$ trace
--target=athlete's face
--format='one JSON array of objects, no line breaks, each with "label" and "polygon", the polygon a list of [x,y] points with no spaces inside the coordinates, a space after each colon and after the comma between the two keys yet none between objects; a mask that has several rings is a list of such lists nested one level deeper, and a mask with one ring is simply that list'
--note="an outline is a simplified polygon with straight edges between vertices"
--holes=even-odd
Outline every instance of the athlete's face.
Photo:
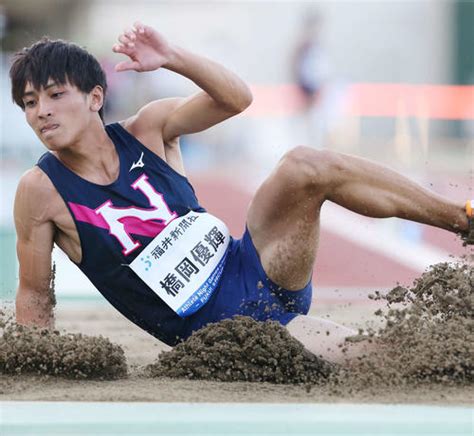
[{"label": "athlete's face", "polygon": [[49,80],[46,86],[38,90],[34,88],[32,84],[28,82],[23,96],[23,100],[27,122],[47,148],[55,151],[65,149],[80,141],[81,136],[86,130],[93,117],[97,117],[102,102],[98,103],[96,96],[97,91],[101,91],[100,87],[96,87],[90,94],[83,93],[76,87],[68,83],[62,84]]}]

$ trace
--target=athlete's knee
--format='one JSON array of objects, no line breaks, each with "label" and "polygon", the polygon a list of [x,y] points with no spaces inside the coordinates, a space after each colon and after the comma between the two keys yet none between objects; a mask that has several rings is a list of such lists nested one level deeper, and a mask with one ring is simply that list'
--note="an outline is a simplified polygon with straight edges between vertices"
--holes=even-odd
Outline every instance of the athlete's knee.
[{"label": "athlete's knee", "polygon": [[338,177],[345,167],[343,155],[329,150],[316,150],[306,146],[297,146],[286,153],[281,160],[279,166],[279,170],[281,174],[289,179],[295,184],[309,188],[315,188],[319,189],[331,186],[331,183]]}]

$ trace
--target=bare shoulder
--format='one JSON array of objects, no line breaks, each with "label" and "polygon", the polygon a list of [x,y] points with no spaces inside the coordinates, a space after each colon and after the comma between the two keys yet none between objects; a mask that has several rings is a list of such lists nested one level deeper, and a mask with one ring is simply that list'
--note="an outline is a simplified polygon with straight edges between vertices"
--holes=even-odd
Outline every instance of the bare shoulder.
[{"label": "bare shoulder", "polygon": [[35,166],[24,173],[21,177],[18,186],[18,191],[21,191],[23,193],[29,193],[34,195],[39,196],[39,200],[43,200],[49,196],[56,191],[53,184],[47,175],[37,166]]},{"label": "bare shoulder", "polygon": [[26,172],[20,179],[17,189],[15,200],[15,207],[14,211],[16,219],[20,218],[24,220],[32,219],[36,221],[44,222],[53,219],[50,215],[51,207],[57,197],[57,192],[49,178],[39,167],[35,166]]},{"label": "bare shoulder", "polygon": [[178,97],[176,98],[169,98],[152,101],[144,106],[133,116],[121,122],[122,126],[145,145],[153,150],[158,145],[166,146],[163,136],[163,128],[169,116],[182,103],[183,98]]},{"label": "bare shoulder", "polygon": [[167,138],[164,137],[164,127],[168,119],[173,112],[183,104],[184,98],[177,97],[153,101],[139,110],[137,114],[121,122],[121,125],[144,145],[164,160],[176,171],[185,177],[185,171],[180,149],[179,137]]}]

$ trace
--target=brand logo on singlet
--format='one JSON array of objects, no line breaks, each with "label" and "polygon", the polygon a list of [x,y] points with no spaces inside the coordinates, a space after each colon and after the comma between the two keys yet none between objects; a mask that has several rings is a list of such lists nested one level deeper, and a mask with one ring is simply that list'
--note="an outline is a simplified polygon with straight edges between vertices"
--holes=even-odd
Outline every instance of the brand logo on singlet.
[{"label": "brand logo on singlet", "polygon": [[143,159],[144,153],[142,152],[140,156],[140,157],[137,162],[133,162],[130,168],[129,172],[136,168],[140,168],[144,167]]},{"label": "brand logo on singlet", "polygon": [[136,249],[141,246],[140,242],[133,239],[130,235],[126,228],[126,219],[138,219],[144,224],[152,220],[162,221],[163,227],[169,224],[173,219],[177,217],[177,213],[171,211],[163,198],[162,194],[157,192],[149,182],[147,177],[144,173],[130,186],[135,190],[139,190],[148,198],[150,205],[154,208],[148,209],[138,208],[133,206],[129,207],[114,207],[110,199],[103,204],[95,209],[95,214],[99,215],[104,219],[108,226],[111,235],[115,236],[123,247],[122,251],[124,255],[128,255]]}]

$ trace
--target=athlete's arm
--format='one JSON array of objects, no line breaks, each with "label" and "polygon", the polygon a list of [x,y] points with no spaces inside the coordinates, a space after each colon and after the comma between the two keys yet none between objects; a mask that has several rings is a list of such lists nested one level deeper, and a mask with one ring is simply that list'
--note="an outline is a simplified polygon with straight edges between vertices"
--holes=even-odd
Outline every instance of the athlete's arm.
[{"label": "athlete's arm", "polygon": [[159,125],[165,143],[173,140],[183,134],[195,133],[206,129],[241,112],[250,105],[252,98],[251,90],[237,75],[215,62],[192,53],[184,49],[170,44],[153,28],[136,23],[134,29],[119,36],[120,43],[114,46],[113,51],[127,55],[131,59],[120,63],[116,67],[117,71],[135,70],[140,72],[157,70],[161,67],[171,70],[193,81],[193,82],[203,90],[187,98],[170,99],[167,103],[168,111],[165,118],[160,117],[161,105],[151,103],[141,110],[141,116],[151,119],[153,114],[161,121]]},{"label": "athlete's arm", "polygon": [[53,304],[53,297],[50,290],[51,268],[51,258],[55,228],[48,215],[48,192],[41,180],[46,176],[36,167],[24,174],[18,185],[15,201],[14,212],[15,225],[17,234],[17,252],[19,263],[19,284],[16,297],[16,322],[25,325],[34,325],[40,327],[54,327]]}]

